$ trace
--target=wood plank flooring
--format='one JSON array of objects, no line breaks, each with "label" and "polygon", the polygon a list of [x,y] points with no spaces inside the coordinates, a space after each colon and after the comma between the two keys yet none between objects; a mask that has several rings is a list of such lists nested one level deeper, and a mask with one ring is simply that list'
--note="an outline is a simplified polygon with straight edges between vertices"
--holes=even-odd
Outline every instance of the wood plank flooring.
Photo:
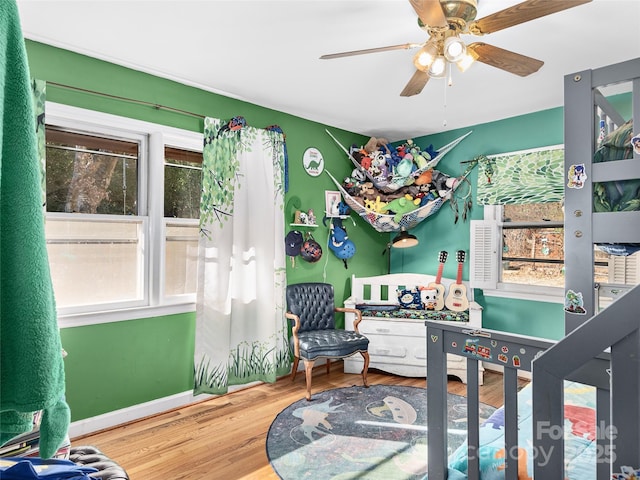
[{"label": "wood plank flooring", "polygon": [[[262,384],[83,437],[72,439],[72,446],[93,445],[124,467],[133,480],[221,480],[278,479],[266,456],[266,437],[270,424],[277,414],[292,403],[304,397],[305,389],[304,372],[299,372],[294,383],[287,376],[272,384]],[[328,375],[324,365],[314,369],[313,392],[362,384],[360,375],[344,374],[342,361],[335,361]],[[502,375],[494,372],[485,372],[484,385],[480,387],[480,401],[496,407],[503,404]],[[369,384],[390,384],[423,387],[427,384],[425,378],[407,378],[372,370],[368,374]],[[448,392],[460,395],[466,395],[466,386],[459,381],[450,379],[448,383]]]}]

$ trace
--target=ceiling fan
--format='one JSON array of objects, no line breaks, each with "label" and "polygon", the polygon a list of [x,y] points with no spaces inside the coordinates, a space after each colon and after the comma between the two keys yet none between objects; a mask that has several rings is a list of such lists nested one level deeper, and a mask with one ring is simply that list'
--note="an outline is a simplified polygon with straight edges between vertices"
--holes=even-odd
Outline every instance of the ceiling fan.
[{"label": "ceiling fan", "polygon": [[477,10],[477,0],[408,0],[418,16],[418,25],[429,34],[428,40],[421,44],[411,43],[324,55],[320,59],[331,59],[394,50],[420,48],[413,58],[416,71],[401,93],[400,96],[412,96],[420,93],[431,78],[444,78],[450,65],[455,63],[461,71],[465,71],[475,60],[523,77],[538,71],[544,62],[533,58],[481,42],[476,42],[466,45],[460,37],[461,33],[479,36],[491,33],[593,1],[591,0],[528,0],[476,20]]}]

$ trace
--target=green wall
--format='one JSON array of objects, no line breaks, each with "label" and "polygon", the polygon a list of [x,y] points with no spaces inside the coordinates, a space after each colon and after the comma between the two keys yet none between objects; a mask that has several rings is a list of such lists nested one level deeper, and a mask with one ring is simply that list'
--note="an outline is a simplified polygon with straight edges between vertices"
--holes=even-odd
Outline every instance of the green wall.
[{"label": "green wall", "polygon": [[[432,143],[436,149],[472,130],[470,135],[443,157],[437,168],[450,175],[460,176],[468,166],[460,162],[468,161],[481,154],[488,155],[554,145],[563,144],[563,108],[556,108],[530,114],[414,139],[423,148]],[[397,272],[405,271],[436,274],[438,266],[438,251],[445,250],[451,253],[445,265],[443,275],[449,278],[455,278],[457,274],[457,264],[451,254],[460,248],[469,254],[470,238],[469,219],[483,219],[483,206],[476,203],[476,186],[479,172],[477,166],[468,177],[472,187],[473,207],[466,223],[461,218],[454,224],[454,215],[448,203],[436,214],[419,224],[411,233],[417,236],[420,242],[418,246],[404,250],[392,250],[392,271]],[[483,296],[478,292],[475,299],[483,306],[483,326],[487,328],[553,339],[561,338],[564,334],[564,313],[562,304],[517,300]],[[463,266],[463,278],[468,280],[469,266],[468,260]],[[459,191],[466,192],[464,184]],[[557,88],[563,88],[560,81]]]},{"label": "green wall", "polygon": [[[326,168],[338,181],[350,174],[352,167],[344,154],[325,132],[326,127],[345,145],[366,143],[367,137],[215,94],[64,50],[27,40],[27,49],[32,77],[48,81],[47,98],[51,101],[195,131],[202,131],[203,119],[129,102],[71,90],[53,85],[57,83],[167,106],[199,114],[226,119],[238,115],[244,116],[250,126],[261,127],[277,124],[285,131],[289,158],[289,191],[286,198],[288,222],[292,221],[297,201],[303,210],[314,209],[320,226],[311,232],[324,249],[323,259],[312,265],[297,257],[294,267],[288,261],[287,278],[289,283],[326,280],[335,285],[337,303],[350,295],[350,275],[367,276],[387,273],[387,256],[382,254],[391,235],[376,232],[358,216],[344,222],[357,251],[346,267],[326,247],[328,228],[323,225],[324,191],[337,189],[327,174],[310,177],[302,168],[302,154],[307,147],[317,147],[323,154]],[[192,387],[195,313],[181,314],[62,329],[62,342],[69,355],[66,360],[67,396],[74,421],[186,391]],[[472,134],[444,157],[438,168],[451,175],[459,175],[466,168],[461,162],[482,154],[499,153],[562,143],[562,109],[555,109],[506,120],[415,139],[419,145],[435,144],[436,149],[472,129]],[[391,251],[391,270],[434,274],[437,270],[437,255],[440,250],[469,249],[469,224],[460,220],[455,225],[451,211],[447,206],[411,231],[421,239],[418,248]],[[475,297],[484,306],[485,327],[551,338],[561,337],[563,330],[562,305],[491,298]],[[456,262],[447,262],[444,274],[450,278],[456,275]],[[470,218],[482,218],[482,207],[475,205]],[[470,178],[475,193],[477,174],[475,169]],[[468,265],[463,276],[468,278]]]},{"label": "green wall", "polygon": [[[324,207],[324,190],[337,190],[327,174],[310,177],[302,168],[302,156],[305,149],[313,145],[324,154],[326,168],[338,179],[350,174],[351,165],[326,132],[326,127],[345,144],[366,142],[365,137],[280,112],[222,96],[88,57],[28,40],[27,50],[32,77],[48,81],[46,98],[50,101],[200,132],[204,123],[201,118],[167,111],[122,100],[59,87],[55,83],[175,108],[193,113],[226,119],[239,115],[244,116],[250,126],[261,127],[276,124],[285,132],[289,158],[290,187],[286,202],[295,197],[300,199],[304,210],[312,208],[319,217],[321,226],[313,231],[316,240],[326,246],[327,230],[321,223]],[[65,361],[68,399],[74,421],[186,391],[192,387],[195,313],[182,314],[62,329],[62,344],[69,354]],[[375,275],[386,272],[387,262],[380,254],[387,240],[385,235],[373,235],[358,217],[355,226],[346,223],[350,237],[356,243],[357,253],[348,263],[348,270],[327,248],[319,263],[310,264],[298,259],[294,267],[287,266],[288,283],[330,280],[335,286],[337,303],[349,295],[349,280],[352,273]]]},{"label": "green wall", "polygon": [[194,313],[181,314],[112,323],[62,329],[61,334],[62,343],[68,354],[65,360],[65,371],[67,382],[66,395],[74,420],[86,418],[186,391],[193,387],[194,332],[195,328]]}]

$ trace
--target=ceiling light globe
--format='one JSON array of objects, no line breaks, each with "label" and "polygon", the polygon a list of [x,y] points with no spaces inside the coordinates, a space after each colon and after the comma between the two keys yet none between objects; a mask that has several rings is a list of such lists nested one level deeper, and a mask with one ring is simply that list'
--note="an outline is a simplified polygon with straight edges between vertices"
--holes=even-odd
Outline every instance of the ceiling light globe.
[{"label": "ceiling light globe", "polygon": [[446,38],[444,45],[444,55],[448,61],[454,63],[459,61],[465,56],[466,52],[466,46],[462,40],[456,36]]},{"label": "ceiling light globe", "polygon": [[437,49],[436,45],[432,42],[427,42],[416,54],[413,59],[415,67],[419,70],[426,72],[429,68],[433,62],[437,54]]},{"label": "ceiling light globe", "polygon": [[427,71],[429,67],[433,61],[433,56],[427,52],[421,51],[415,55],[414,60],[414,64],[416,68],[422,71]]},{"label": "ceiling light globe", "polygon": [[444,56],[438,55],[434,60],[430,67],[429,66],[428,72],[429,76],[433,78],[441,78],[445,76],[446,72],[446,67],[447,63]]}]

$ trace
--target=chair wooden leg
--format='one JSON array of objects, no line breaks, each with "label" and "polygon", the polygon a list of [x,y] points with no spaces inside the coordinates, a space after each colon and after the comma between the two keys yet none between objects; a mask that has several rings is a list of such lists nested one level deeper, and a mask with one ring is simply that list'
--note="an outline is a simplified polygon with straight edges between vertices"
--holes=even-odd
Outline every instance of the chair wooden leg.
[{"label": "chair wooden leg", "polygon": [[309,360],[303,359],[305,367],[306,385],[306,397],[307,401],[311,401],[311,389],[312,377],[312,373],[314,362],[313,360]]},{"label": "chair wooden leg", "polygon": [[364,360],[364,363],[362,372],[363,382],[364,386],[368,388],[368,384],[367,375],[369,363],[370,360],[369,355],[367,351],[363,351],[365,352],[361,352],[361,354]]},{"label": "chair wooden leg", "polygon": [[299,357],[294,357],[294,362],[293,362],[291,378],[292,382],[295,380],[296,375],[298,367],[299,361]]}]

